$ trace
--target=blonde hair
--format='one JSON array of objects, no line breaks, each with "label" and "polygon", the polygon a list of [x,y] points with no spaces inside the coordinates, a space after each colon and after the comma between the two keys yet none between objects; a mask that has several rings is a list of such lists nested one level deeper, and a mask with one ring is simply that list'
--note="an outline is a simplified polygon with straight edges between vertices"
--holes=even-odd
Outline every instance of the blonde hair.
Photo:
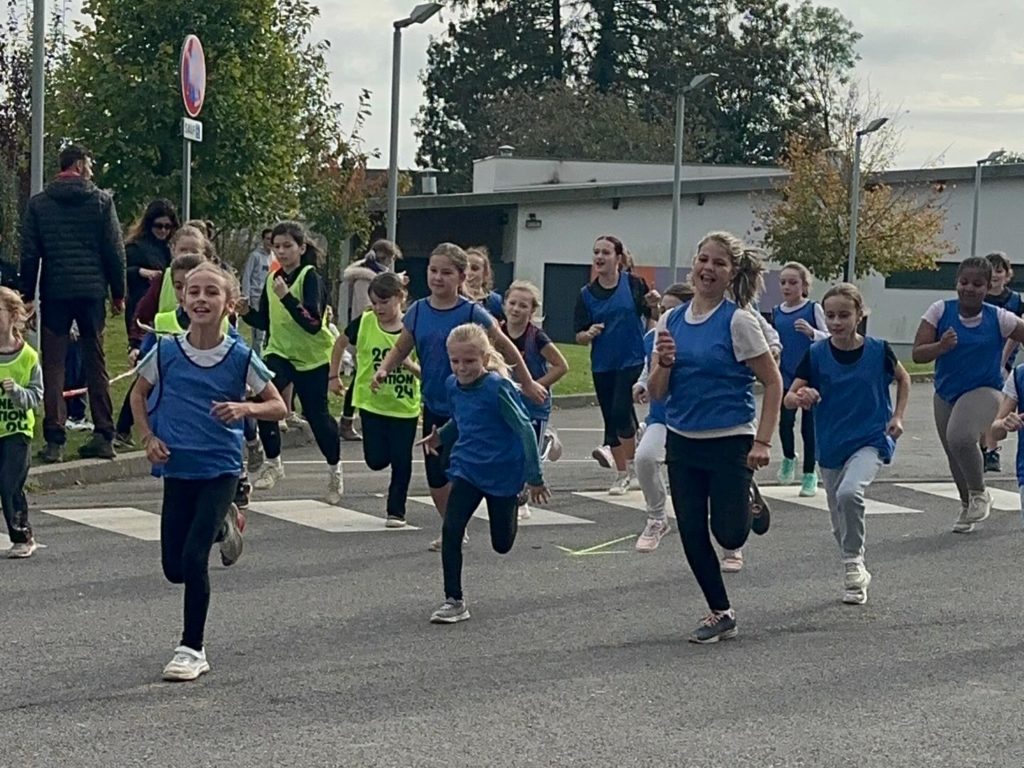
[{"label": "blonde hair", "polygon": [[490,261],[489,250],[486,246],[476,246],[466,249],[467,263],[468,267],[468,257],[473,256],[477,256],[483,260],[483,277],[481,283],[481,289],[488,293],[492,291],[494,283],[493,272]]},{"label": "blonde hair", "polygon": [[468,266],[468,257],[465,251],[459,246],[453,243],[445,242],[436,246],[431,253],[429,257],[440,256],[449,259],[453,265],[461,274],[465,274]]},{"label": "blonde hair", "polygon": [[759,251],[746,246],[742,240],[733,234],[725,231],[717,231],[706,234],[698,244],[698,253],[708,242],[714,242],[723,248],[729,255],[732,262],[734,272],[729,289],[736,304],[744,308],[753,305],[764,289],[764,269]]},{"label": "blonde hair", "polygon": [[232,273],[215,263],[210,261],[204,261],[189,271],[185,279],[186,290],[189,281],[192,277],[200,273],[212,273],[220,278],[228,301],[238,300],[240,293],[240,285],[237,277]]},{"label": "blonde hair", "polygon": [[862,294],[854,284],[843,282],[834,285],[826,292],[822,300],[822,306],[830,298],[838,296],[850,300],[854,305],[856,311],[860,317],[866,317],[869,313],[864,301]]},{"label": "blonde hair", "polygon": [[809,269],[801,263],[796,261],[789,261],[782,266],[780,273],[788,269],[796,271],[799,275],[804,287],[802,293],[803,299],[808,297],[810,288],[813,282],[813,278]]},{"label": "blonde hair", "polygon": [[187,223],[175,231],[169,240],[168,246],[172,253],[177,243],[186,237],[192,237],[199,241],[203,256],[210,261],[217,261],[216,250],[212,243],[206,235],[204,230],[191,223]]},{"label": "blonde hair", "polygon": [[510,369],[503,357],[495,348],[483,327],[474,323],[467,323],[455,327],[450,333],[447,339],[446,346],[454,344],[471,344],[479,351],[484,360],[484,365],[487,370],[495,372],[506,378],[510,378]]},{"label": "blonde hair", "polygon": [[19,294],[15,291],[6,287],[0,287],[0,307],[8,312],[11,322],[13,336],[21,342],[24,338],[23,333],[27,319],[27,313],[24,302]]},{"label": "blonde hair", "polygon": [[510,294],[516,290],[524,292],[530,295],[533,305],[533,311],[531,315],[531,320],[535,318],[539,315],[541,307],[541,294],[539,288],[531,282],[524,280],[515,280],[508,288],[505,293],[504,298],[507,300]]}]

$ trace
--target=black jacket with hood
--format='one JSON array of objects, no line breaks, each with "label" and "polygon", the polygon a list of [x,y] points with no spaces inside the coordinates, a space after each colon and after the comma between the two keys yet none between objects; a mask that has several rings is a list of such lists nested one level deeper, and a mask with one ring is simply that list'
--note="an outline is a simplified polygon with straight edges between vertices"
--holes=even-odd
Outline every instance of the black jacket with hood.
[{"label": "black jacket with hood", "polygon": [[40,300],[105,299],[109,290],[112,300],[124,300],[126,285],[124,244],[114,202],[109,194],[100,190],[92,182],[77,175],[61,174],[41,192],[30,199],[23,222],[21,248],[21,292],[27,300],[34,300],[37,277],[41,269]]}]

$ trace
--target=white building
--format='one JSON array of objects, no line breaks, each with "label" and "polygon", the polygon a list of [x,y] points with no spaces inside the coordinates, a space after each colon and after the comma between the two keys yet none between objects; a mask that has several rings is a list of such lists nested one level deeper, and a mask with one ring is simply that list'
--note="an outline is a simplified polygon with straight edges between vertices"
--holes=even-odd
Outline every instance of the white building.
[{"label": "white building", "polygon": [[[567,161],[498,156],[475,161],[473,193],[400,197],[398,241],[406,253],[414,289],[418,282],[417,257],[425,257],[436,243],[449,240],[466,245],[485,244],[490,248],[499,289],[513,279],[527,279],[540,286],[544,299],[545,328],[557,340],[570,340],[572,312],[578,290],[588,279],[592,243],[599,234],[615,234],[627,245],[647,277],[663,288],[669,280],[672,165]],[[871,313],[869,333],[887,339],[907,355],[921,315],[930,302],[953,294],[955,265],[970,249],[974,166],[889,172],[881,176],[885,183],[939,191],[947,212],[945,237],[958,248],[938,270],[870,277],[860,282]],[[680,240],[685,255],[707,231],[725,229],[758,244],[762,235],[759,213],[775,198],[774,187],[786,172],[776,168],[688,165],[683,170]],[[1014,261],[1024,237],[1024,219],[1018,211],[1024,198],[1024,165],[986,167],[979,224],[978,253],[1004,249]],[[762,309],[779,300],[775,281],[770,278]],[[828,286],[818,284],[813,295],[820,296]],[[688,266],[689,256],[680,256],[680,266]]]}]

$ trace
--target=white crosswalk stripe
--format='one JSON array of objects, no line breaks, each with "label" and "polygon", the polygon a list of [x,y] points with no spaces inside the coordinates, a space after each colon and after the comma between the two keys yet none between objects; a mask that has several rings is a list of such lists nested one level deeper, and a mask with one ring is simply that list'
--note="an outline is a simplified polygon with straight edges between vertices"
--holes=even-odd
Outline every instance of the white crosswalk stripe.
[{"label": "white crosswalk stripe", "polygon": [[11,541],[6,534],[0,532],[0,550],[5,550],[11,548]]},{"label": "white crosswalk stripe", "polygon": [[[959,501],[959,493],[954,483],[898,483],[897,487],[938,496],[945,498]],[[1019,493],[990,487],[988,489],[996,509],[1007,511],[1020,511],[1021,507]]]},{"label": "white crosswalk stripe", "polygon": [[[819,488],[817,494],[812,497],[799,497],[799,486],[793,485],[790,486],[780,486],[760,487],[761,493],[766,498],[807,507],[823,511],[828,511],[828,504],[824,488]],[[865,498],[865,515],[921,514],[922,510],[900,506],[876,500],[877,499]]]},{"label": "white crosswalk stripe", "polygon": [[[573,496],[589,499],[633,510],[646,511],[646,503],[641,491],[628,491],[624,496],[610,496],[605,490],[596,492],[574,492]],[[670,497],[665,504],[667,517],[676,518]]]},{"label": "white crosswalk stripe", "polygon": [[[378,532],[385,531],[384,518],[313,500],[299,499],[300,500],[252,502],[248,511],[257,512],[281,520],[332,533]],[[390,530],[419,530],[415,527],[407,525],[403,528]]]},{"label": "white crosswalk stripe", "polygon": [[[594,524],[592,520],[554,512],[545,508],[530,506],[531,514],[530,519],[519,522],[519,527],[532,526]],[[475,510],[474,517],[483,520],[488,520],[485,501]],[[433,501],[429,496],[411,497],[409,500],[433,507]]]},{"label": "white crosswalk stripe", "polygon": [[43,508],[43,513],[84,525],[104,530],[132,538],[148,541],[158,541],[160,537],[160,518],[156,514],[131,507],[105,507],[99,508],[56,509]]}]

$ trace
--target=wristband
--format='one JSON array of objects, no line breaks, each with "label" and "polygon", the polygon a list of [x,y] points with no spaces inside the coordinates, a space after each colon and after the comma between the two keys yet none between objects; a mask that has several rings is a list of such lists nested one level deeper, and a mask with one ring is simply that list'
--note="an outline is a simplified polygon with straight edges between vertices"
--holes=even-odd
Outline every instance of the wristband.
[{"label": "wristband", "polygon": [[770,449],[772,447],[770,442],[754,438],[753,442],[764,446]]}]

